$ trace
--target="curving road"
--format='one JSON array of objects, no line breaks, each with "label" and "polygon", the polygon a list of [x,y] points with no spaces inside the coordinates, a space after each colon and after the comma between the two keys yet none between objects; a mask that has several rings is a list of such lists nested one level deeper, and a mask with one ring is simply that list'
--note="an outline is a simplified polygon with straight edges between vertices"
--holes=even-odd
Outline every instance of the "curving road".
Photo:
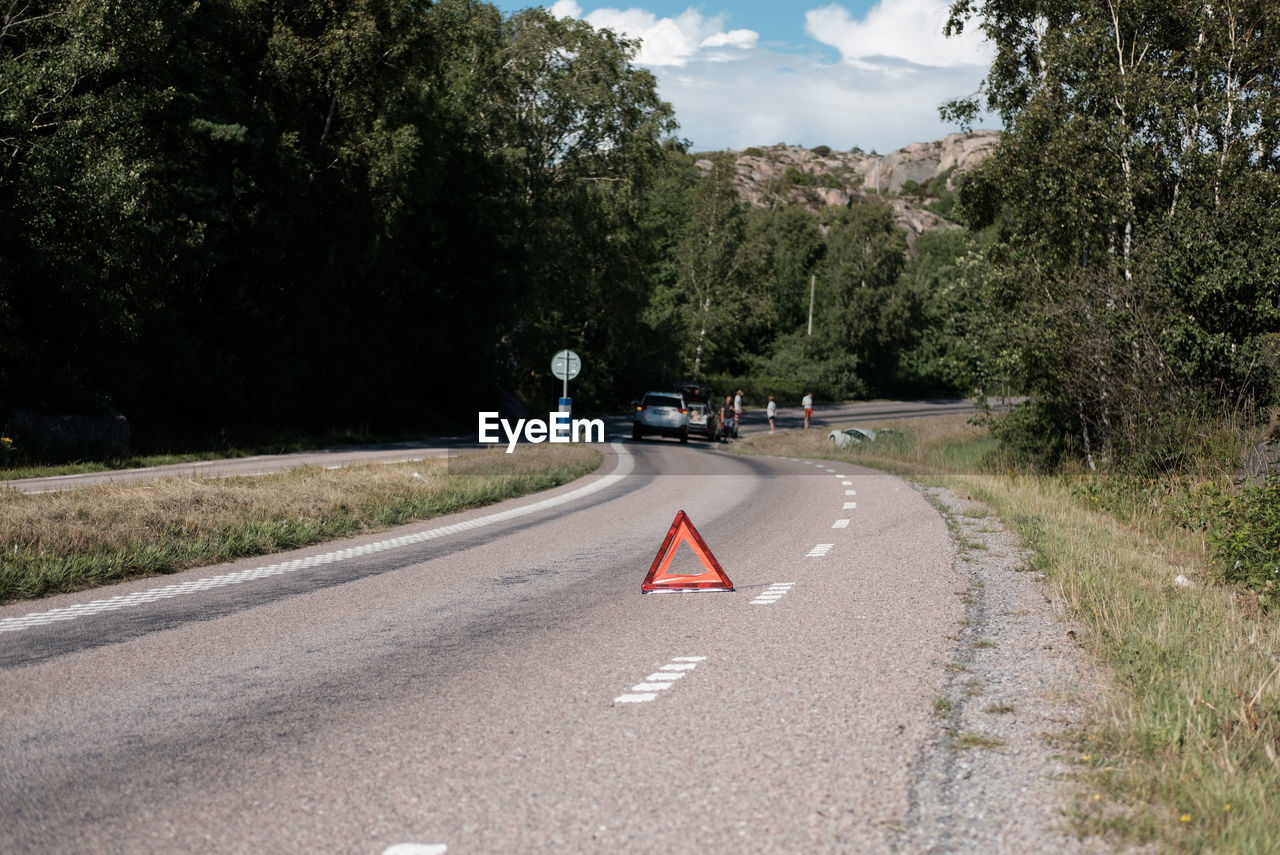
[{"label": "curving road", "polygon": [[[911,806],[914,761],[931,729],[931,702],[945,681],[946,635],[962,615],[948,532],[937,512],[903,482],[879,473],[804,461],[741,458],[700,447],[652,441],[614,444],[599,474],[544,494],[385,533],[287,554],[0,609],[0,852],[394,852],[398,843],[453,853],[540,852],[851,852],[892,850]],[[732,593],[640,595],[639,586],[678,509],[685,509],[738,589]],[[676,569],[694,567],[692,553],[676,557]]]},{"label": "curving road", "polygon": [[[260,475],[305,465],[338,468],[354,464],[403,462],[458,453],[480,447],[472,436],[453,436],[415,442],[403,442],[361,446],[344,446],[315,451],[165,465],[135,469],[1,481],[0,486],[28,493],[45,493],[104,484],[173,477],[182,478],[213,478]],[[818,407],[810,425],[824,429],[857,423],[976,412],[974,402],[967,400],[940,399],[914,402],[880,401],[835,404]],[[779,429],[803,427],[803,413],[799,407],[782,407],[774,424]],[[622,437],[630,434],[631,414],[605,418],[606,428],[610,436]],[[745,411],[743,430],[747,434],[768,429],[762,408]]]}]

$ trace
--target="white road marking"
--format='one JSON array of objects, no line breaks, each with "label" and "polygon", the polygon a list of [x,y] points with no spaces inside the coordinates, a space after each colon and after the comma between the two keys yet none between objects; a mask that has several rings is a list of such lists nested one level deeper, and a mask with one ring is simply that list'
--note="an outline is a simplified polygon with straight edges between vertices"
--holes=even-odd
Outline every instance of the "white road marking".
[{"label": "white road marking", "polygon": [[447,851],[447,844],[428,844],[402,843],[393,845],[383,850],[382,855],[444,855]]},{"label": "white road marking", "polygon": [[676,680],[682,678],[707,658],[704,656],[681,656],[672,658],[671,662],[661,667],[660,671],[649,675],[640,683],[631,687],[630,692],[614,697],[614,703],[641,703],[653,701],[659,692],[670,688]]},{"label": "white road marking", "polygon": [[850,520],[848,519],[837,519],[832,526],[833,529],[843,529],[848,527]]},{"label": "white road marking", "polygon": [[281,575],[424,542],[534,514],[573,501],[616,485],[632,471],[635,460],[620,442],[613,445],[619,459],[612,473],[584,486],[563,494],[520,507],[437,528],[323,554],[310,556],[183,583],[165,586],[26,615],[0,619],[0,633],[20,631],[34,627],[132,607],[160,600]]},{"label": "white road marking", "polygon": [[847,502],[843,504],[843,510],[849,510],[856,509],[856,502]]},{"label": "white road marking", "polygon": [[856,495],[856,490],[850,489],[848,489],[843,492],[847,496],[852,496]]},{"label": "white road marking", "polygon": [[684,672],[656,672],[644,678],[646,682],[665,681],[673,682],[686,676]]},{"label": "white road marking", "polygon": [[850,480],[845,480],[841,482],[843,486],[852,486],[852,481]]},{"label": "white road marking", "polygon": [[791,590],[795,582],[787,582],[783,583],[775,583],[767,588],[753,600],[748,604],[755,605],[762,605],[775,603]]},{"label": "white road marking", "polygon": [[806,557],[823,557],[833,548],[834,544],[826,543],[821,543],[814,546],[806,555]]}]

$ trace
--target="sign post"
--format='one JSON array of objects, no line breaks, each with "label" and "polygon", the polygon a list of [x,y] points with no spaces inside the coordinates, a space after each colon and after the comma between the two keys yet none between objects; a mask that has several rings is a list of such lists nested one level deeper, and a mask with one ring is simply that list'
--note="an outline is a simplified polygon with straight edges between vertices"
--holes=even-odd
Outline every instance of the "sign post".
[{"label": "sign post", "polygon": [[551,362],[551,370],[553,375],[563,381],[562,395],[559,401],[559,412],[567,413],[571,412],[572,401],[568,394],[568,381],[575,378],[581,371],[581,359],[575,352],[565,349],[556,353]]}]

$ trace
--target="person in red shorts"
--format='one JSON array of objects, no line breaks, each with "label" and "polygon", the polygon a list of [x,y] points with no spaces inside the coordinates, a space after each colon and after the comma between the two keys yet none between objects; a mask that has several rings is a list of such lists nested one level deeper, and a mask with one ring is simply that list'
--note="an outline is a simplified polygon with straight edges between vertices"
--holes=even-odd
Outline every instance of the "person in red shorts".
[{"label": "person in red shorts", "polygon": [[804,409],[804,428],[808,429],[810,425],[810,420],[813,413],[813,401],[812,394],[807,392],[802,399],[802,405]]}]

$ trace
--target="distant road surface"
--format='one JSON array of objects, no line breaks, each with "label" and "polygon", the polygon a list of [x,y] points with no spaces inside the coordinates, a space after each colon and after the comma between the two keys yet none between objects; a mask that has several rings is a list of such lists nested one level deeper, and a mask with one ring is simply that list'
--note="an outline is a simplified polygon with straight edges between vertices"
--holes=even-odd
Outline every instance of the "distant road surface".
[{"label": "distant road surface", "polygon": [[[400,462],[441,456],[478,447],[474,437],[462,436],[414,442],[352,447],[348,446],[316,451],[167,465],[136,469],[7,481],[0,481],[0,487],[8,487],[29,493],[52,492],[101,484],[165,478],[217,478],[272,473],[300,466],[336,467],[375,462]],[[938,400],[915,402],[862,402],[818,407],[811,425],[827,428],[861,422],[900,419],[976,411],[973,402],[966,400]],[[781,407],[775,423],[779,429],[803,427],[803,414],[799,407]],[[768,427],[763,408],[746,410],[743,429],[747,434]],[[610,436],[630,435],[631,415],[606,417],[606,427]],[[761,408],[763,402],[752,402]],[[534,417],[545,418],[535,412]]]}]

